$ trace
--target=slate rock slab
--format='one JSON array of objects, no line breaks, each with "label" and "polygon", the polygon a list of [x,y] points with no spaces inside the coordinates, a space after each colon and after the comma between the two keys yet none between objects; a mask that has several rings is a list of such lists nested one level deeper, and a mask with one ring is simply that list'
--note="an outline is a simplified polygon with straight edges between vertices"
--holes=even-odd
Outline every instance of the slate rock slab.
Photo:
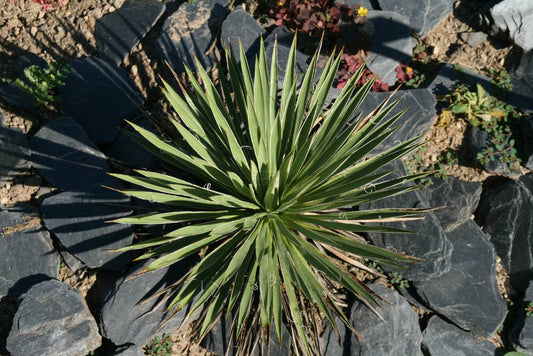
[{"label": "slate rock slab", "polygon": [[527,354],[533,350],[533,318],[527,316],[525,308],[528,307],[529,303],[533,301],[533,282],[530,282],[524,297],[524,301],[517,306],[518,314],[514,319],[514,322],[511,328],[510,338],[515,348],[519,351]]},{"label": "slate rock slab", "polygon": [[452,176],[448,176],[445,180],[441,179],[433,179],[433,185],[424,189],[430,205],[435,208],[440,207],[444,209],[433,211],[439,221],[445,232],[452,230],[459,225],[471,219],[474,212],[478,205],[482,190],[481,182],[467,182]]},{"label": "slate rock slab", "polygon": [[364,25],[363,29],[369,36],[368,41],[371,43],[370,54],[366,62],[369,69],[386,83],[392,85],[396,83],[397,79],[396,68],[402,63],[406,64],[410,62],[412,55],[412,46],[410,34],[409,19],[397,13],[388,11],[369,11],[367,16],[368,18],[368,23]]},{"label": "slate rock slab", "polygon": [[54,186],[64,190],[74,190],[97,184],[112,185],[112,181],[107,174],[110,170],[105,156],[89,138],[84,130],[76,121],[69,117],[60,117],[42,126],[42,127],[29,141],[32,151],[33,166],[41,176]]},{"label": "slate rock slab", "polygon": [[520,140],[518,141],[521,146],[517,148],[518,154],[522,160],[521,165],[522,165],[529,169],[533,169],[533,143],[531,139],[533,136],[533,117],[523,117],[519,122],[519,130]]},{"label": "slate rock slab", "polygon": [[513,63],[512,68],[512,73],[518,77],[523,77],[527,75],[533,75],[533,50],[520,54],[520,57]]},{"label": "slate rock slab", "polygon": [[111,250],[130,245],[133,239],[133,231],[130,225],[110,223],[108,221],[129,215],[131,211],[129,198],[100,187],[92,187],[92,189],[63,192],[45,199],[41,206],[42,218],[47,228],[52,231],[66,250],[80,260],[90,268],[102,268],[119,271],[132,259],[131,253],[116,253]]},{"label": "slate rock slab", "polygon": [[[402,90],[397,92],[392,98],[392,100],[400,100],[398,104],[388,115],[390,117],[407,108],[407,111],[395,124],[399,129],[377,147],[373,152],[375,154],[386,151],[394,146],[404,142],[415,137],[423,135],[429,130],[435,120],[436,112],[436,100],[434,95],[427,89],[415,89],[411,90]],[[385,92],[375,93],[370,91],[356,113],[356,118],[360,113],[364,117],[370,113],[392,94]]]},{"label": "slate rock slab", "polygon": [[115,344],[120,345],[132,343],[138,345],[144,345],[156,335],[176,330],[188,312],[188,308],[184,308],[173,317],[163,328],[159,330],[160,324],[169,315],[165,312],[167,304],[164,303],[151,312],[148,312],[162,300],[156,298],[140,305],[136,304],[180,279],[190,268],[187,262],[180,263],[158,270],[143,274],[135,278],[128,279],[145,268],[150,261],[143,264],[137,265],[116,281],[113,288],[109,291],[100,313],[100,325],[103,336],[112,340]]},{"label": "slate rock slab", "polygon": [[507,98],[507,101],[511,104],[515,106],[521,111],[529,114],[533,113],[533,73],[529,73],[522,76],[511,75],[511,81],[513,85],[513,89],[511,93]]},{"label": "slate rock slab", "polygon": [[169,62],[174,69],[179,72],[185,71],[184,63],[190,68],[194,70],[197,66],[193,58],[197,57],[202,66],[207,70],[211,69],[216,63],[216,59],[213,52],[206,54],[210,49],[214,42],[220,29],[220,25],[226,11],[226,7],[230,2],[227,0],[198,0],[193,2],[186,2],[180,5],[177,11],[172,14],[165,20],[160,36],[157,41],[158,51],[161,58]]},{"label": "slate rock slab", "polygon": [[525,51],[533,50],[533,3],[529,0],[504,0],[492,7],[490,13],[496,27],[503,32],[507,32],[510,38]]},{"label": "slate rock slab", "polygon": [[110,143],[115,139],[124,120],[135,114],[143,103],[143,100],[135,88],[132,81],[124,70],[118,68],[110,62],[96,57],[76,58],[70,64],[70,71],[65,80],[65,86],[60,86],[60,97],[59,108],[65,115],[74,118],[83,128],[94,143],[99,144]]},{"label": "slate rock slab", "polygon": [[113,356],[144,356],[145,354],[142,350],[141,348],[136,345],[132,344],[129,345],[124,347],[119,347],[113,354]]},{"label": "slate rock slab", "polygon": [[[386,266],[387,270],[400,272],[408,281],[422,281],[437,277],[449,271],[451,264],[452,247],[441,226],[434,212],[428,212],[422,220],[405,221],[385,224],[388,226],[414,232],[410,234],[386,233],[369,233],[369,238],[375,245],[423,259],[417,263],[408,263],[403,265],[404,269],[398,270]],[[423,191],[417,190],[361,205],[361,209],[403,208],[427,208],[432,207]],[[396,162],[383,168],[383,170],[395,170],[385,178],[394,179],[407,174],[401,162]],[[372,192],[373,187],[371,184],[366,186],[366,191]]]},{"label": "slate rock slab", "polygon": [[42,355],[71,356],[87,355],[101,345],[101,337],[98,332],[98,327],[85,302],[78,291],[69,285],[56,280],[50,280],[38,284],[33,287],[19,299],[19,305],[13,321],[13,327],[8,337],[6,347],[12,356]]},{"label": "slate rock slab", "polygon": [[385,11],[393,11],[409,18],[410,24],[412,29],[423,37],[441,21],[445,17],[452,12],[454,0],[434,0],[412,1],[380,0],[378,0],[380,8]]},{"label": "slate rock slab", "polygon": [[490,78],[467,68],[456,69],[452,64],[448,63],[441,68],[436,77],[427,83],[427,88],[434,94],[438,96],[445,95],[452,91],[455,83],[460,82],[465,84],[475,89],[476,84],[480,84],[488,92],[491,88],[491,82]]},{"label": "slate rock slab", "polygon": [[42,229],[37,217],[29,215],[0,209],[0,257],[0,296],[20,295],[25,292],[32,286],[45,280],[58,277],[60,260],[52,245],[50,235],[47,231]]},{"label": "slate rock slab", "polygon": [[491,243],[475,222],[469,220],[446,234],[453,247],[453,252],[451,258],[451,269],[443,275],[424,281],[415,284],[418,293],[429,307],[464,329],[469,330],[478,336],[488,337],[494,334],[503,321],[507,312],[507,308],[498,289],[496,278],[496,254]]},{"label": "slate rock slab", "polygon": [[239,48],[239,40],[242,44],[245,52],[248,58],[253,58],[253,55],[259,50],[259,37],[266,32],[264,28],[259,25],[257,21],[242,8],[238,8],[229,14],[222,25],[220,38],[223,46],[228,48],[231,47],[235,55],[236,59],[240,59]]},{"label": "slate rock slab", "polygon": [[[105,149],[106,156],[133,168],[149,168],[154,167],[157,163],[156,157],[138,143],[132,140],[128,135],[123,132],[121,132],[115,140]],[[155,133],[156,131],[151,122],[147,119],[142,119],[135,123],[143,128]],[[125,130],[132,133],[136,133],[134,129],[129,125],[126,125]]]},{"label": "slate rock slab", "polygon": [[509,275],[511,284],[516,291],[524,292],[533,276],[533,186],[533,175],[529,174],[517,180],[508,180],[494,185],[490,188],[483,191],[477,213],[480,225],[484,227],[485,234],[489,235],[503,266]]},{"label": "slate rock slab", "polygon": [[464,331],[436,316],[432,316],[426,328],[423,333],[423,344],[429,352],[430,356],[447,356],[451,355],[458,356],[478,356],[497,355],[496,348],[491,342],[481,339],[476,339],[471,333]]},{"label": "slate rock slab", "polygon": [[0,186],[7,182],[12,180],[15,176],[29,169],[30,165],[29,159],[31,154],[26,137],[25,133],[15,128],[8,127],[4,126],[4,115],[0,110]]},{"label": "slate rock slab", "polygon": [[356,336],[339,321],[337,325],[341,334],[341,345],[339,345],[336,334],[328,324],[321,338],[321,353],[326,356],[351,355],[369,356],[374,355],[386,356],[401,355],[422,355],[421,348],[422,335],[419,325],[417,315],[406,300],[397,292],[377,284],[368,286],[387,302],[380,302],[381,308],[377,310],[384,320],[383,322],[376,314],[361,303],[355,303],[351,310],[350,319],[354,328],[360,335],[364,341],[358,340]]},{"label": "slate rock slab", "polygon": [[[482,153],[486,149],[495,146],[492,144],[493,136],[485,131],[480,129],[476,127],[471,127],[469,139],[475,153]],[[501,155],[499,154],[494,154],[495,159],[484,164],[483,163],[483,167],[486,171],[503,175],[510,177],[515,177],[521,174],[519,171],[512,171],[507,164],[500,161]]]},{"label": "slate rock slab", "polygon": [[115,63],[117,66],[129,55],[131,51],[144,37],[165,11],[166,5],[155,0],[131,0],[124,3],[122,7],[115,11],[102,17],[96,21],[95,32],[95,36],[98,52],[100,57]]}]

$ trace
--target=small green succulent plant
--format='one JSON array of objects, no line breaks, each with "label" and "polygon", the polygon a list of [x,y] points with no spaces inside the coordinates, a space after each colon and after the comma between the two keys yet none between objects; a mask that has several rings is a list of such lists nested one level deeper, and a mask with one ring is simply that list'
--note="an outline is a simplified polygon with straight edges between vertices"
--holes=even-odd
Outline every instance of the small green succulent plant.
[{"label": "small green succulent plant", "polygon": [[389,209],[359,210],[359,205],[417,189],[404,183],[424,177],[425,173],[388,179],[387,165],[421,146],[418,138],[411,139],[381,153],[373,154],[374,150],[395,131],[395,124],[402,113],[389,115],[396,103],[384,103],[366,117],[355,117],[355,112],[373,85],[371,80],[356,91],[356,84],[362,73],[362,68],[350,79],[333,104],[329,105],[327,97],[343,54],[332,54],[317,81],[317,54],[313,57],[299,89],[295,70],[296,40],[291,47],[282,88],[278,88],[277,45],[273,49],[270,71],[262,41],[253,75],[241,46],[239,64],[231,51],[226,51],[226,69],[219,67],[219,82],[216,86],[198,62],[200,82],[190,69],[186,69],[191,90],[182,85],[180,95],[164,81],[164,93],[181,120],[171,121],[181,137],[170,142],[134,124],[133,138],[168,164],[190,173],[194,180],[186,180],[167,174],[142,170],[133,175],[112,174],[116,177],[141,188],[121,191],[129,196],[167,205],[171,211],[121,218],[117,222],[129,224],[175,224],[175,229],[167,234],[123,248],[119,251],[145,250],[138,260],[154,258],[144,272],[163,268],[201,252],[202,257],[183,279],[168,289],[169,312],[176,312],[189,304],[191,313],[203,307],[198,334],[203,338],[220,316],[233,317],[232,329],[240,353],[246,356],[257,343],[267,341],[271,327],[275,327],[277,338],[281,341],[283,323],[287,325],[293,337],[293,346],[307,354],[317,353],[316,324],[307,316],[310,310],[318,311],[336,328],[335,315],[352,328],[333,294],[332,283],[342,286],[373,309],[379,299],[350,271],[351,265],[361,266],[364,259],[384,265],[399,266],[405,262],[413,262],[413,258],[362,242],[360,235],[369,232],[405,232],[399,229],[383,226],[382,222],[423,218],[424,209]]},{"label": "small green succulent plant", "polygon": [[170,356],[173,354],[171,349],[173,344],[172,340],[170,335],[163,333],[162,337],[156,336],[145,345],[144,350],[144,355],[155,356]]}]

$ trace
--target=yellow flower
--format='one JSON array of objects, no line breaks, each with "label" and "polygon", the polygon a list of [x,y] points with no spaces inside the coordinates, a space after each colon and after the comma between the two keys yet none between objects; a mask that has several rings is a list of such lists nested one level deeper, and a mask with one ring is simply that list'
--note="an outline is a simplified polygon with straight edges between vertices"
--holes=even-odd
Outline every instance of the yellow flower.
[{"label": "yellow flower", "polygon": [[405,71],[406,74],[409,74],[413,72],[413,69],[411,67],[407,67]]},{"label": "yellow flower", "polygon": [[362,6],[357,10],[357,12],[359,16],[363,17],[367,16],[368,10],[369,9],[367,9]]}]

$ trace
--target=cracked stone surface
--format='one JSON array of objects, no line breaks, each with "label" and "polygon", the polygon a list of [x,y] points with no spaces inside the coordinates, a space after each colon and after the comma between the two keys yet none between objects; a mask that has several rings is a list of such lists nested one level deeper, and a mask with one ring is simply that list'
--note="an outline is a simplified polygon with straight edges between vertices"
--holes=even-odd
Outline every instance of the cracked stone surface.
[{"label": "cracked stone surface", "polygon": [[410,24],[412,29],[423,37],[441,21],[445,17],[452,12],[454,0],[433,0],[411,1],[383,0],[377,0],[382,10],[389,11],[393,11],[409,18]]},{"label": "cracked stone surface", "polygon": [[490,13],[495,24],[501,32],[508,32],[510,38],[526,52],[533,49],[533,3],[529,0],[505,0],[500,2],[490,9]]},{"label": "cracked stone surface", "polygon": [[351,310],[350,319],[354,328],[360,335],[364,341],[358,340],[351,330],[347,329],[338,318],[337,323],[341,338],[341,345],[337,339],[337,334],[333,331],[332,327],[328,325],[321,337],[321,353],[326,356],[351,355],[369,356],[373,355],[388,356],[404,355],[421,356],[421,347],[422,335],[418,321],[418,316],[405,299],[396,291],[377,284],[368,286],[387,302],[380,302],[379,313],[384,320],[380,319],[374,312],[361,303],[355,303]]},{"label": "cracked stone surface", "polygon": [[96,21],[95,32],[95,36],[98,52],[100,57],[108,60],[118,65],[128,56],[131,51],[144,37],[165,11],[166,5],[155,0],[131,0],[124,3],[122,7],[115,11],[102,17]]},{"label": "cracked stone surface", "polygon": [[58,277],[60,260],[59,256],[54,249],[50,235],[46,230],[42,229],[38,217],[0,209],[0,257],[0,296],[20,295],[25,292],[32,286],[45,280]]},{"label": "cracked stone surface", "polygon": [[56,280],[50,280],[38,284],[33,287],[19,299],[19,305],[13,321],[13,326],[7,340],[7,348],[12,356],[43,355],[68,356],[86,355],[100,346],[101,342],[101,337],[98,332],[98,327],[79,291],[68,285]]},{"label": "cracked stone surface", "polygon": [[494,334],[505,318],[507,311],[507,307],[498,289],[496,278],[496,254],[491,243],[475,222],[469,220],[446,234],[453,247],[450,270],[440,276],[420,282],[415,282],[415,286],[419,295],[429,307],[464,329],[469,330],[478,336],[488,337]]},{"label": "cracked stone surface", "polygon": [[439,221],[445,232],[451,231],[459,225],[471,219],[478,205],[482,190],[482,186],[480,182],[470,182],[464,181],[452,176],[448,176],[445,180],[441,179],[433,179],[433,185],[427,187],[423,190],[427,197],[430,205],[435,208],[440,207],[444,209],[433,211]]},{"label": "cracked stone surface", "polygon": [[447,356],[451,355],[458,356],[479,356],[496,355],[496,347],[489,341],[481,339],[476,339],[472,333],[463,330],[445,321],[437,316],[432,316],[423,334],[423,345],[428,349],[430,356]]},{"label": "cracked stone surface", "polygon": [[484,227],[485,233],[489,235],[497,254],[500,258],[503,266],[509,274],[511,284],[516,291],[524,292],[528,285],[529,281],[533,279],[533,248],[532,244],[533,228],[533,174],[528,174],[517,180],[507,180],[488,189],[482,194],[477,214],[480,220],[480,225]]},{"label": "cracked stone surface", "polygon": [[63,190],[73,190],[96,184],[114,185],[107,172],[111,171],[104,155],[89,138],[84,130],[76,121],[69,117],[60,117],[44,125],[40,129],[29,141],[32,152],[32,163],[37,172],[52,185]]}]

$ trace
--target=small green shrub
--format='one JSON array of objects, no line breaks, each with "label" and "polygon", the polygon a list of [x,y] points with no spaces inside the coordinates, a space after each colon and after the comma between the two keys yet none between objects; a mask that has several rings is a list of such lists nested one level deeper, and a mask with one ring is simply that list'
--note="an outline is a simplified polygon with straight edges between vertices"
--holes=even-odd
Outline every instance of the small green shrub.
[{"label": "small green shrub", "polygon": [[433,177],[444,179],[448,177],[447,167],[457,163],[457,159],[454,153],[450,151],[446,151],[438,158],[437,162],[431,164],[427,164],[427,160],[424,155],[428,147],[424,146],[415,151],[408,157],[404,159],[404,163],[405,167],[410,174],[427,173],[428,175],[423,177],[419,180],[421,184],[429,186],[433,184],[432,176]]},{"label": "small green shrub", "polygon": [[330,286],[339,285],[371,308],[377,305],[375,295],[349,270],[355,257],[397,267],[415,260],[407,256],[361,242],[359,234],[368,232],[403,233],[407,231],[381,225],[385,221],[423,218],[424,209],[391,209],[359,210],[352,207],[417,189],[404,183],[422,178],[425,174],[414,174],[390,179],[389,164],[421,146],[418,138],[414,138],[376,155],[370,154],[395,131],[395,124],[402,114],[388,115],[397,103],[385,104],[368,117],[354,118],[355,112],[374,83],[369,81],[356,91],[356,84],[362,74],[362,68],[352,77],[331,106],[326,100],[342,56],[336,53],[330,57],[317,81],[315,77],[318,54],[314,55],[298,91],[296,73],[296,40],[290,50],[282,90],[278,93],[277,50],[275,46],[269,71],[263,42],[252,75],[241,45],[239,64],[231,52],[226,52],[226,68],[219,67],[219,87],[215,86],[198,62],[201,85],[192,71],[186,69],[192,90],[181,84],[181,96],[165,82],[165,95],[181,119],[172,123],[182,138],[168,142],[132,123],[138,134],[131,137],[168,164],[190,173],[195,179],[190,181],[166,174],[141,170],[134,175],[116,174],[112,175],[141,188],[122,190],[124,194],[168,206],[166,212],[121,218],[116,222],[131,224],[175,224],[175,229],[167,234],[119,250],[145,250],[138,260],[155,258],[142,273],[166,267],[201,252],[203,257],[179,282],[168,289],[169,311],[174,313],[189,305],[189,316],[201,307],[203,311],[197,331],[201,339],[219,318],[232,316],[239,354],[248,355],[257,342],[267,342],[270,328],[275,327],[277,338],[281,341],[282,323],[288,324],[295,346],[302,353],[313,354],[318,352],[318,337],[312,311],[318,311],[334,326],[336,315],[352,330],[349,320],[338,304]]},{"label": "small green shrub", "polygon": [[35,99],[37,105],[46,104],[51,104],[58,101],[58,87],[66,84],[62,81],[67,75],[70,69],[66,66],[61,66],[53,61],[44,69],[36,65],[32,65],[24,69],[24,75],[28,82],[27,84],[23,79],[19,78],[13,80],[15,84]]},{"label": "small green shrub", "polygon": [[164,333],[161,337],[155,336],[149,343],[145,345],[144,350],[144,355],[155,356],[170,356],[173,354],[171,350],[173,343],[170,335]]},{"label": "small green shrub", "polygon": [[527,316],[529,317],[533,316],[533,302],[530,302],[525,309],[526,313]]},{"label": "small green shrub", "polygon": [[400,273],[396,272],[391,272],[389,278],[390,276],[390,282],[395,286],[401,289],[404,289],[409,288],[409,283]]}]

